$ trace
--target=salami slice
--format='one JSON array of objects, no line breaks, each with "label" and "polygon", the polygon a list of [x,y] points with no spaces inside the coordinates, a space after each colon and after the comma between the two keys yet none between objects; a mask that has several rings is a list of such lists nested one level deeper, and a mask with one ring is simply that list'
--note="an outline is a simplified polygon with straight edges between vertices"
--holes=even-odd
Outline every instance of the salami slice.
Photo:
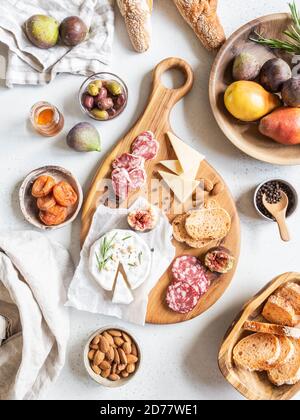
[{"label": "salami slice", "polygon": [[128,173],[130,181],[130,185],[132,189],[135,189],[140,188],[145,184],[146,180],[146,173],[144,169],[139,168],[133,170]]},{"label": "salami slice", "polygon": [[153,133],[149,132],[144,132],[135,139],[132,146],[132,152],[134,155],[143,157],[146,160],[150,160],[154,159],[157,155],[159,148],[159,144],[157,140],[155,140]]},{"label": "salami slice", "polygon": [[115,193],[117,197],[123,199],[127,198],[130,190],[130,186],[131,182],[127,170],[123,168],[117,168],[112,171],[111,179],[112,177],[112,185]]},{"label": "salami slice", "polygon": [[167,292],[166,301],[168,305],[173,311],[184,314],[192,311],[195,307],[199,301],[201,295],[196,288],[192,285],[188,283],[179,281],[173,281],[168,288]]},{"label": "salami slice", "polygon": [[144,164],[144,160],[142,156],[140,156],[128,153],[123,154],[113,161],[112,165],[113,169],[122,168],[123,168],[129,172],[137,168],[143,168]]},{"label": "salami slice", "polygon": [[172,268],[172,273],[175,280],[187,283],[199,289],[201,296],[207,292],[210,285],[210,282],[206,274],[206,271],[199,260],[196,257],[188,255],[184,255],[177,258],[174,262]]}]

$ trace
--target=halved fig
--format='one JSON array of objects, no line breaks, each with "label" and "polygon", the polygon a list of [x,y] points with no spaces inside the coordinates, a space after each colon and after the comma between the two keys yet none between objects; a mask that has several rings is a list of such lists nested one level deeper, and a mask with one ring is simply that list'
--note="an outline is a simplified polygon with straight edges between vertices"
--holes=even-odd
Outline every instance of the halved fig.
[{"label": "halved fig", "polygon": [[32,195],[36,198],[44,197],[48,195],[52,190],[55,185],[55,181],[53,177],[46,175],[42,175],[37,178],[34,183],[32,189]]},{"label": "halved fig", "polygon": [[206,254],[204,262],[206,267],[212,272],[220,273],[221,274],[225,274],[231,271],[234,267],[235,259],[227,248],[221,246],[210,249]]},{"label": "halved fig", "polygon": [[127,218],[129,226],[134,230],[137,231],[142,232],[149,231],[154,229],[158,221],[158,219],[157,212],[151,207],[145,210],[143,209],[138,209],[129,213]]}]

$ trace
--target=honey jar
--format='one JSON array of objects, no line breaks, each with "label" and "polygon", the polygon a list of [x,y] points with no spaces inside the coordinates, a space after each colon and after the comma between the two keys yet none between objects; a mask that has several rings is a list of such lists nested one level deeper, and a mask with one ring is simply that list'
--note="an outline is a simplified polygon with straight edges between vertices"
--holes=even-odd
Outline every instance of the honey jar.
[{"label": "honey jar", "polygon": [[37,132],[46,137],[52,137],[60,133],[64,126],[64,118],[60,111],[56,107],[51,104],[47,102],[39,102],[33,106],[30,113],[30,119],[33,126]]}]

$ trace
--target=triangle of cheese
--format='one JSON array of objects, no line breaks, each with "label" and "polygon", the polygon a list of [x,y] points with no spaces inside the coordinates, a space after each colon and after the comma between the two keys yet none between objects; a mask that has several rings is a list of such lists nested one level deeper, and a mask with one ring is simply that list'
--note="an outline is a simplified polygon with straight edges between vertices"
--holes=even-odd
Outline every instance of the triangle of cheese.
[{"label": "triangle of cheese", "polygon": [[181,175],[183,172],[183,170],[181,166],[179,161],[177,160],[164,160],[166,161],[161,161],[160,164],[164,166],[168,169],[174,173],[178,175]]},{"label": "triangle of cheese", "polygon": [[195,179],[197,175],[201,162],[206,158],[204,156],[194,149],[170,132],[167,133],[173,148],[179,161],[184,173],[188,174],[188,177]]},{"label": "triangle of cheese", "polygon": [[119,271],[117,277],[112,300],[112,303],[117,304],[123,304],[128,305],[133,302],[134,298],[132,293],[130,289],[129,289],[123,276],[121,272]]},{"label": "triangle of cheese", "polygon": [[192,195],[195,189],[199,186],[200,182],[180,176],[175,175],[162,171],[158,171],[164,181],[174,193],[177,198],[181,203],[185,203]]}]

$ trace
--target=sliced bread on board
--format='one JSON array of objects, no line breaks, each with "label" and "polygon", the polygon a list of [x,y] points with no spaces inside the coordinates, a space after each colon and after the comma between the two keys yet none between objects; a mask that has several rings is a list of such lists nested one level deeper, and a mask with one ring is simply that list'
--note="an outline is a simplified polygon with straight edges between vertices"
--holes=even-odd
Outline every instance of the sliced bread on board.
[{"label": "sliced bread on board", "polygon": [[280,340],[281,349],[281,353],[279,358],[276,363],[276,367],[279,367],[288,362],[289,362],[294,355],[295,353],[295,348],[293,344],[292,340],[287,337],[283,336],[278,336],[279,342]]},{"label": "sliced bread on board", "polygon": [[206,239],[217,240],[222,239],[227,236],[230,230],[231,226],[231,218],[227,211],[221,208],[215,208],[213,209],[201,210],[192,212],[187,218],[185,222],[185,227],[187,232],[190,237],[197,240],[202,239]]},{"label": "sliced bread on board", "polygon": [[298,340],[291,338],[291,341],[294,347],[294,353],[290,360],[284,364],[278,367],[272,369],[268,371],[268,377],[271,382],[277,386],[288,385],[293,385],[300,381],[300,340]]},{"label": "sliced bread on board", "polygon": [[300,286],[296,283],[291,282],[286,284],[286,285],[279,289],[276,295],[286,299],[293,307],[295,311],[298,316],[300,315]]},{"label": "sliced bread on board", "polygon": [[270,322],[273,323],[287,326],[292,327],[296,326],[298,322],[298,318],[296,314],[295,310],[291,303],[284,297],[275,295],[271,295],[264,307],[262,314],[265,319]]},{"label": "sliced bread on board", "polygon": [[272,324],[254,321],[246,321],[243,326],[243,328],[247,331],[249,331],[259,333],[263,333],[272,335],[272,334],[276,335],[290,337],[288,338],[300,339],[300,329],[298,328],[294,328],[286,326]]}]

